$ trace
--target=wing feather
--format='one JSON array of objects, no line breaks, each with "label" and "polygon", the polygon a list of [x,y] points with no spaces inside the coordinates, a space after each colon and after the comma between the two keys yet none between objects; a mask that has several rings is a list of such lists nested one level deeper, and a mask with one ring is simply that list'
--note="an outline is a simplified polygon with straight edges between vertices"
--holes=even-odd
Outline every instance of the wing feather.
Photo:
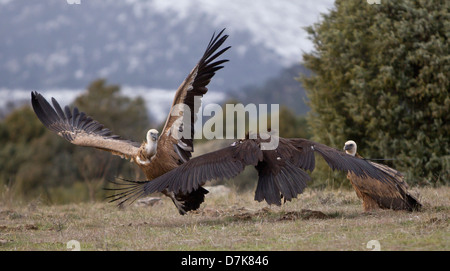
[{"label": "wing feather", "polygon": [[[181,193],[190,193],[198,189],[208,181],[219,179],[226,179],[235,177],[244,170],[245,166],[250,165],[257,165],[259,158],[263,156],[259,154],[261,151],[258,144],[252,140],[231,146],[212,152],[193,158],[165,174],[149,181],[145,181],[145,184],[136,181],[135,186],[128,187],[130,191],[138,186],[138,189],[126,194],[128,198],[134,197],[137,193],[147,195],[156,192],[171,191],[176,194]],[[250,151],[255,154],[250,158],[245,154]]]},{"label": "wing feather", "polygon": [[85,114],[84,112],[80,112],[76,106],[72,113],[67,105],[63,110],[56,100],[52,98],[53,108],[50,104],[42,95],[36,92],[31,93],[32,106],[36,115],[47,128],[67,140],[73,144],[83,146],[93,147],[111,152],[117,155],[131,158],[137,155],[141,144],[133,141],[123,139],[119,136],[115,135],[101,124]]},{"label": "wing feather", "polygon": [[265,200],[269,204],[273,204],[280,205],[282,196],[286,200],[290,200],[294,198],[303,191],[307,183],[310,179],[309,175],[295,164],[298,151],[285,140],[281,140],[277,150],[261,150],[260,140],[246,139],[248,140],[237,141],[228,147],[193,158],[165,174],[149,181],[144,185],[139,184],[140,189],[136,190],[131,194],[141,193],[143,189],[145,195],[156,192],[171,191],[175,193],[190,193],[209,181],[216,179],[229,179],[235,177],[243,171],[246,166],[252,165],[256,167],[259,177],[257,187],[255,194],[255,200],[261,201]]},{"label": "wing feather", "polygon": [[[362,193],[371,198],[377,203],[379,207],[397,210],[407,210],[411,211],[420,209],[422,205],[417,199],[408,192],[403,179],[403,176],[397,174],[395,169],[389,168],[386,174],[396,174],[391,176],[396,180],[396,184],[384,183],[380,182],[376,179],[368,177],[360,177],[352,173],[348,173],[348,178],[351,182],[357,193]],[[383,170],[386,170],[387,166],[382,165]]]},{"label": "wing feather", "polygon": [[338,170],[346,172],[351,172],[357,176],[362,178],[367,177],[373,178],[383,183],[395,184],[395,177],[375,166],[368,161],[360,158],[349,155],[344,152],[328,146],[305,139],[290,139],[293,145],[298,148],[302,156],[298,161],[298,166],[305,170],[314,171],[315,161],[314,153],[317,152],[323,157],[332,170]]},{"label": "wing feather", "polygon": [[296,163],[298,160],[298,151],[292,148],[288,141],[280,138],[280,143],[278,147],[275,151],[264,151],[263,154],[264,158],[256,167],[259,177],[257,187],[255,193],[255,200],[260,201],[266,200],[267,203],[272,204],[281,205],[281,198],[283,197],[289,201],[297,197],[297,195],[302,193],[307,183],[310,179],[309,175],[300,168]]},{"label": "wing feather", "polygon": [[[173,149],[182,161],[188,160],[191,156],[193,148],[194,124],[196,120],[196,115],[199,109],[200,103],[195,107],[195,99],[201,98],[208,90],[207,86],[217,71],[223,68],[222,64],[228,61],[226,59],[214,61],[231,47],[229,46],[217,51],[222,45],[228,37],[228,35],[223,35],[224,29],[216,35],[214,33],[203,55],[200,60],[180,86],[175,94],[172,106],[159,140],[159,144],[164,146],[168,149],[172,149],[174,144],[177,144],[180,148]],[[185,138],[184,136],[174,137],[185,129],[189,129],[186,133],[190,131],[190,136]],[[177,105],[186,105],[189,109],[190,114],[184,114],[185,107],[177,107]]]}]

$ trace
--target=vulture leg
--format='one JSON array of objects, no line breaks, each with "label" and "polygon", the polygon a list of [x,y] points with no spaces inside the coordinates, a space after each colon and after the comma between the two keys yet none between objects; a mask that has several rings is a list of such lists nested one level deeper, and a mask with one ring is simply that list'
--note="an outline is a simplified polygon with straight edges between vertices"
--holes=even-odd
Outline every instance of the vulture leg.
[{"label": "vulture leg", "polygon": [[181,215],[185,215],[188,211],[197,210],[204,201],[206,193],[210,192],[202,187],[199,188],[188,193],[183,193],[181,192],[175,193],[166,189],[162,193],[171,198],[178,210]]},{"label": "vulture leg", "polygon": [[[355,191],[358,198],[362,200],[362,202],[363,208],[365,212],[369,212],[375,210],[379,208],[378,204],[375,200],[365,193],[359,190],[358,186],[349,178],[350,181]],[[348,178],[350,175],[351,174],[348,174]]]},{"label": "vulture leg", "polygon": [[373,198],[368,195],[363,193],[362,196],[363,204],[363,208],[365,212],[375,211],[375,210],[379,209],[379,205],[378,204]]},{"label": "vulture leg", "polygon": [[166,190],[162,192],[162,193],[172,199],[173,202],[181,215],[185,215],[186,213],[185,209],[184,211],[184,206],[182,202],[176,199],[174,192]]}]

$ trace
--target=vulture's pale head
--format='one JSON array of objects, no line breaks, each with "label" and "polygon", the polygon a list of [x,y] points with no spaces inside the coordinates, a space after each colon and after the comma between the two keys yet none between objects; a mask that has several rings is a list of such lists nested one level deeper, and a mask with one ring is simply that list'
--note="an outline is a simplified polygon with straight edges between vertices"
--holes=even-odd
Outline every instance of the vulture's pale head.
[{"label": "vulture's pale head", "polygon": [[357,146],[355,142],[351,140],[350,140],[346,142],[345,143],[344,148],[343,148],[347,154],[354,156],[355,156],[355,155],[357,151]]},{"label": "vulture's pale head", "polygon": [[158,140],[159,132],[155,129],[150,129],[147,133],[147,142],[150,143],[151,141],[156,142]]}]

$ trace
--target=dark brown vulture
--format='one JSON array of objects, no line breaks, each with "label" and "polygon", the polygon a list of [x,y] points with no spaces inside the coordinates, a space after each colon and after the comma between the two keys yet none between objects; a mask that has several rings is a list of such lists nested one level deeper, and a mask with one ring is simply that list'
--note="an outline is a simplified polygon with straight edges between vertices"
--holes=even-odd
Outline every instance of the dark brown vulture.
[{"label": "dark brown vulture", "polygon": [[[350,181],[357,195],[363,202],[363,207],[364,211],[371,211],[380,208],[384,209],[405,210],[411,211],[420,209],[421,203],[407,191],[408,187],[407,183],[404,181],[404,177],[400,172],[385,165],[384,165],[370,161],[367,162],[391,177],[392,182],[381,182],[375,178],[367,176],[358,176],[352,172],[349,171],[347,177]],[[346,153],[352,156],[363,159],[357,152],[357,144],[351,140],[345,143],[344,148]]]},{"label": "dark brown vulture", "polygon": [[[160,137],[157,130],[151,129],[147,132],[146,139],[143,144],[124,139],[114,134],[108,129],[75,107],[72,112],[67,105],[63,110],[56,100],[52,98],[53,108],[42,95],[36,92],[32,92],[32,106],[37,116],[46,127],[73,144],[97,148],[133,161],[143,170],[147,179],[151,180],[179,166],[189,159],[193,150],[194,121],[199,108],[194,108],[194,99],[199,99],[208,91],[207,86],[217,70],[223,68],[222,64],[229,60],[215,60],[231,47],[227,47],[218,51],[229,35],[222,35],[225,29],[217,35],[213,35],[201,59],[176,91],[173,103]],[[201,186],[186,193],[182,192],[161,191],[171,198],[181,214],[185,214],[188,211],[197,209],[204,200],[204,195],[209,192]],[[171,133],[182,132],[184,128],[183,112],[186,117],[191,119],[191,137],[180,135],[177,140]],[[185,105],[189,106],[189,112],[184,112],[188,108],[178,105]]]},{"label": "dark brown vulture", "polygon": [[270,150],[262,148],[261,143],[269,141],[260,138],[252,139],[247,135],[245,139],[236,141],[228,147],[193,158],[187,162],[165,174],[150,181],[144,181],[122,180],[124,187],[118,196],[122,203],[134,200],[138,198],[155,192],[170,191],[177,193],[189,193],[198,189],[208,181],[216,179],[228,179],[236,176],[243,171],[246,166],[254,166],[258,173],[258,181],[254,199],[260,202],[264,200],[269,204],[281,205],[281,199],[289,201],[302,193],[311,177],[304,171],[313,171],[315,167],[315,153],[321,155],[333,170],[349,171],[362,178],[372,178],[381,183],[393,184],[396,180],[393,176],[366,160],[349,155],[342,151],[309,140],[298,138],[288,139],[279,137],[277,148]]}]

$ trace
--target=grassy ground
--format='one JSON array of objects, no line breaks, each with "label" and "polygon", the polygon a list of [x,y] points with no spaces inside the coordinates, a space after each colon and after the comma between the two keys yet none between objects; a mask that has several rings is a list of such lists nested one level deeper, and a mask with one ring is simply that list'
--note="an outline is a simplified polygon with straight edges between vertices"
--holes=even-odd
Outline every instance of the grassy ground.
[{"label": "grassy ground", "polygon": [[363,213],[360,202],[353,191],[315,191],[307,190],[299,198],[280,207],[269,207],[264,203],[254,202],[252,193],[219,195],[208,195],[206,202],[198,212],[180,216],[169,199],[163,198],[157,205],[142,207],[132,206],[121,210],[109,203],[91,203],[50,206],[33,203],[19,207],[10,202],[0,204],[0,250],[68,250],[67,243],[71,240],[79,241],[81,250],[368,250],[367,243],[371,240],[378,240],[381,250],[450,250],[450,187],[442,187],[438,189],[426,188],[415,190],[425,207],[421,212],[411,212],[383,210],[370,213]]}]

